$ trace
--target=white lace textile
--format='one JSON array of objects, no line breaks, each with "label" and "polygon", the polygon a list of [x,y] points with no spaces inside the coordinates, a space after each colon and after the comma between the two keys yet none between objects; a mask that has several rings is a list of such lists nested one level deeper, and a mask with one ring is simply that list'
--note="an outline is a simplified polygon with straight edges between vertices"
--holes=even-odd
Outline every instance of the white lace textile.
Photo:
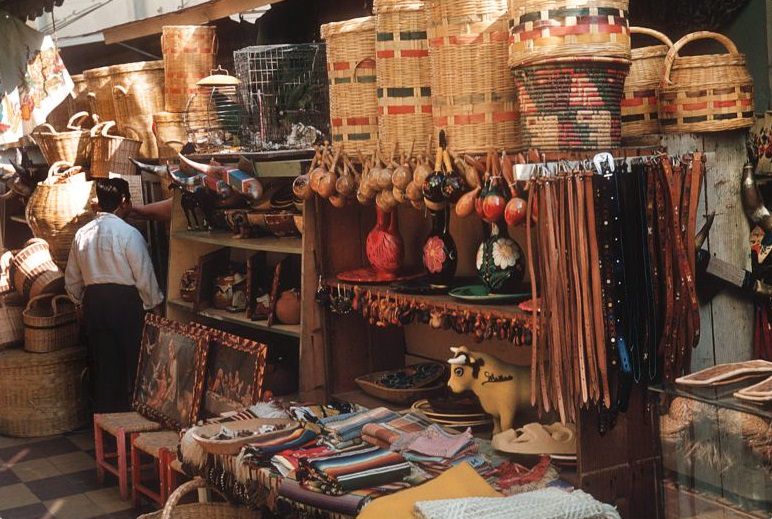
[{"label": "white lace textile", "polygon": [[506,497],[496,498],[466,498],[416,502],[414,510],[417,519],[510,519],[515,517],[519,519],[621,519],[615,507],[597,501],[590,495],[580,490],[569,492],[554,488],[547,488]]}]

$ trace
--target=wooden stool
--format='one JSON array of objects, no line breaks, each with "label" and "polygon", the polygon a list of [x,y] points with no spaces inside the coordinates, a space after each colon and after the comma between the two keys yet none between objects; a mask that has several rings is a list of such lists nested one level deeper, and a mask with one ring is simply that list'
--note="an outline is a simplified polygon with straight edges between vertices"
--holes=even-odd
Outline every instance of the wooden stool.
[{"label": "wooden stool", "polygon": [[[128,435],[135,433],[160,430],[161,426],[157,423],[147,419],[135,412],[126,412],[122,413],[116,413],[94,414],[94,423],[95,454],[97,470],[97,479],[99,483],[103,484],[106,470],[118,478],[120,494],[122,499],[128,499],[128,466],[127,443],[130,439]],[[116,452],[105,452],[104,437],[105,433],[116,438]],[[117,465],[113,465],[107,461],[117,457]]]},{"label": "wooden stool", "polygon": [[[132,434],[131,451],[132,501],[134,506],[138,507],[140,503],[140,495],[144,495],[160,506],[164,505],[168,496],[166,491],[167,487],[166,481],[168,472],[167,466],[171,460],[172,456],[176,455],[176,450],[180,440],[179,433],[174,431],[158,431]],[[142,483],[142,469],[152,467],[158,476],[159,483],[158,492]],[[141,459],[143,454],[153,457],[153,463],[143,466]]]},{"label": "wooden stool", "polygon": [[168,498],[175,489],[182,483],[178,481],[178,476],[182,476],[186,482],[192,478],[182,469],[182,464],[174,451],[168,453],[168,458],[165,464],[166,469],[165,484],[166,482],[165,494]]}]

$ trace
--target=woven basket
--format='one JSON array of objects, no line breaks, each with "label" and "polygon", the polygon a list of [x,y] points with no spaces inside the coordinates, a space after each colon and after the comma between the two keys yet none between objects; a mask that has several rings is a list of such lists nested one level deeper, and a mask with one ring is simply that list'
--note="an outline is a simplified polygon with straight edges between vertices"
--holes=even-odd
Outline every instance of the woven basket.
[{"label": "woven basket", "polygon": [[15,290],[10,272],[10,267],[14,255],[14,251],[9,250],[0,251],[0,296],[2,296],[13,292]]},{"label": "woven basket", "polygon": [[130,128],[137,133],[142,143],[139,153],[139,157],[146,158],[158,158],[158,151],[156,141],[153,131],[153,114],[164,111],[164,99],[163,95],[164,79],[163,61],[141,62],[112,66],[113,86],[113,98],[116,115],[116,121],[119,132],[125,132],[126,127]]},{"label": "woven basket", "polygon": [[[226,503],[201,503],[178,505],[179,501],[187,494],[201,488],[208,488],[206,483],[198,478],[181,485],[170,495],[163,509],[152,513],[140,515],[137,519],[252,519],[256,517],[255,512],[245,507],[240,507]],[[208,487],[212,490],[225,497],[218,489]]]},{"label": "woven basket", "polygon": [[75,113],[69,120],[67,124],[68,131],[57,132],[54,127],[49,124],[45,123],[35,128],[31,134],[32,138],[39,147],[44,158],[49,165],[61,161],[65,161],[75,165],[82,165],[87,163],[89,159],[90,146],[89,131],[81,128],[81,124],[89,115],[87,111]]},{"label": "woven basket", "polygon": [[165,76],[164,81],[164,102],[165,110],[170,112],[199,111],[205,110],[207,100],[201,96],[196,96],[188,108],[188,102],[191,97],[198,92],[197,81],[209,75],[211,70],[215,68],[215,64],[217,52],[217,41],[215,27],[211,26],[182,26],[163,26],[162,31],[161,44],[163,56]]},{"label": "woven basket", "polygon": [[[727,36],[707,31],[702,31],[686,35],[675,43],[666,56],[664,73],[659,95],[659,117],[662,130],[669,133],[722,131],[750,127],[754,122],[754,104],[753,81],[746,67],[746,59]],[[693,56],[679,56],[678,52],[687,44],[700,39],[713,39],[722,44],[730,53]]]},{"label": "woven basket", "polygon": [[261,434],[255,433],[249,436],[242,437],[229,440],[213,440],[211,437],[219,433],[223,426],[221,423],[198,426],[191,431],[191,436],[205,453],[216,455],[238,455],[242,447],[252,442],[264,442],[276,437],[280,437],[286,434],[289,428],[293,429],[299,426],[298,422],[285,418],[257,418],[240,421],[225,426],[231,430],[248,431],[256,431],[262,426],[275,426],[278,430]]},{"label": "woven basket", "polygon": [[163,112],[159,112],[153,115],[153,129],[158,148],[158,156],[160,160],[176,160],[183,145],[189,141],[188,132],[187,128],[200,128],[206,125],[208,118],[207,112],[189,112],[185,113]]},{"label": "woven basket", "polygon": [[84,387],[82,381],[86,365],[86,352],[84,348],[76,347],[43,354],[33,353],[18,349],[9,349],[0,352],[0,434],[21,437],[39,437],[65,433],[82,427],[87,423],[88,415]]},{"label": "woven basket", "polygon": [[62,176],[57,169],[62,163],[55,163],[49,171],[48,181],[38,184],[26,207],[25,216],[34,236],[48,242],[54,262],[62,268],[66,265],[72,241],[78,229],[93,219],[91,208],[91,200],[95,195],[93,182],[86,182],[82,174],[68,181],[54,183],[57,176]]},{"label": "woven basket", "polygon": [[88,93],[88,86],[84,74],[80,74],[71,76],[74,86],[72,94],[73,98],[73,112],[75,113],[89,110]]},{"label": "woven basket", "polygon": [[[110,173],[125,175],[132,175],[136,173],[136,169],[130,159],[138,157],[142,141],[117,135],[108,135],[109,131],[116,125],[115,121],[108,121],[94,126],[91,131],[91,165],[90,174],[92,178],[108,178]],[[133,131],[130,127],[125,127],[126,130]]]},{"label": "woven basket", "polygon": [[423,0],[376,0],[373,5],[376,18],[376,55],[379,140],[382,154],[390,153],[395,144],[405,152],[415,143],[425,143],[434,131],[431,113],[431,69],[426,28],[427,23]]},{"label": "woven basket", "polygon": [[581,150],[593,150],[601,148],[619,148],[621,139],[621,112],[620,107],[624,85],[630,61],[598,58],[594,60],[558,60],[520,67],[513,71],[521,108],[521,128],[524,148],[536,147],[542,151]]},{"label": "woven basket", "polygon": [[513,67],[551,59],[573,57],[606,57],[630,59],[630,37],[628,19],[628,0],[509,0],[509,8],[512,21],[510,33],[509,66]]},{"label": "woven basket", "polygon": [[6,295],[0,295],[0,349],[21,344],[24,338],[24,328],[22,315],[23,311],[23,307],[20,301],[13,301],[13,298]]},{"label": "woven basket", "polygon": [[432,109],[435,132],[445,129],[449,145],[455,152],[482,153],[493,147],[499,149],[517,149],[520,143],[517,128],[518,110],[513,82],[507,66],[508,15],[505,0],[426,0],[431,68]]},{"label": "woven basket", "polygon": [[347,152],[361,151],[368,153],[375,151],[378,132],[378,107],[375,53],[375,17],[363,17],[340,22],[324,24],[321,28],[321,34],[326,44],[329,85],[331,129],[333,142],[344,144]]},{"label": "woven basket", "polygon": [[89,105],[89,111],[93,114],[97,115],[100,121],[115,120],[116,115],[114,107],[112,91],[113,84],[110,65],[97,68],[86,70],[83,73],[87,88],[87,98]]},{"label": "woven basket", "polygon": [[26,299],[30,299],[44,293],[60,293],[64,291],[64,276],[62,271],[53,260],[49,249],[49,245],[44,239],[34,238],[27,241],[22,249],[14,255],[10,268],[10,273],[17,293]]},{"label": "woven basket", "polygon": [[66,295],[43,294],[31,298],[23,312],[24,336],[24,350],[36,353],[48,353],[78,345],[79,323],[74,303]]},{"label": "woven basket", "polygon": [[666,35],[651,29],[639,27],[630,27],[630,33],[647,35],[665,44],[633,49],[630,71],[625,83],[624,96],[621,106],[622,120],[622,137],[635,137],[659,133],[658,105],[657,98],[659,86],[662,81],[664,70],[664,60],[673,43]]}]

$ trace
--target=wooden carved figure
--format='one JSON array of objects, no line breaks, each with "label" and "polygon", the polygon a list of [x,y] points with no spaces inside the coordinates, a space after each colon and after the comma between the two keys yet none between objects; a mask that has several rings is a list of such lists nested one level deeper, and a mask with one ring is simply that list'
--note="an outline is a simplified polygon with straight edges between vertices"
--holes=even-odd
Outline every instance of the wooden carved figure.
[{"label": "wooden carved figure", "polygon": [[523,406],[530,406],[530,368],[509,364],[486,353],[469,351],[466,346],[450,347],[454,356],[446,362],[451,366],[448,386],[455,394],[470,390],[477,396],[484,411],[493,417],[493,434],[513,428],[516,412]]}]

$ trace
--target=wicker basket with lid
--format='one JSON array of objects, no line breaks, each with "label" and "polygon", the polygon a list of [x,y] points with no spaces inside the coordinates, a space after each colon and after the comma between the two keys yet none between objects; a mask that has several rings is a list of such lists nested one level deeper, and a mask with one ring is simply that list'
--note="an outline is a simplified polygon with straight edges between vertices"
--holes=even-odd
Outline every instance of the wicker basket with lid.
[{"label": "wicker basket with lid", "polygon": [[115,111],[113,103],[112,87],[113,87],[111,71],[111,66],[106,66],[83,71],[83,74],[86,84],[89,107],[90,112],[97,115],[101,121],[110,120],[115,120]]},{"label": "wicker basket with lid", "polygon": [[[747,69],[745,56],[738,51],[734,43],[724,35],[706,31],[701,31],[686,35],[676,42],[666,56],[664,73],[659,95],[659,117],[662,130],[666,132],[708,132],[738,129],[752,126],[755,120],[754,107],[753,81]],[[689,43],[702,39],[713,39],[725,47],[729,53],[691,56],[679,56],[679,51]]]},{"label": "wicker basket with lid", "polygon": [[433,131],[431,108],[431,67],[428,48],[426,15],[423,0],[374,0],[374,11],[376,18],[376,54],[379,137],[382,153],[388,153],[397,143],[400,150],[406,150],[414,143],[425,143]]},{"label": "wicker basket with lid", "polygon": [[209,75],[211,70],[215,68],[215,63],[217,51],[217,40],[215,26],[180,25],[178,26],[163,26],[161,41],[165,74],[164,83],[164,100],[165,110],[170,112],[199,111],[206,109],[206,99],[201,96],[196,96],[189,107],[188,100],[198,92],[197,81]]},{"label": "wicker basket with lid", "polygon": [[375,45],[375,18],[371,16],[325,24],[321,28],[321,34],[326,43],[329,84],[331,130],[333,143],[344,144],[347,152],[354,152],[360,150],[369,154],[375,150],[378,132],[378,106],[376,76]]},{"label": "wicker basket with lid", "polygon": [[660,132],[657,96],[664,72],[665,58],[673,43],[666,35],[648,28],[636,27],[630,27],[631,34],[638,34],[650,36],[663,44],[632,49],[632,61],[630,71],[625,83],[624,94],[621,107],[622,127],[622,137],[636,137]]},{"label": "wicker basket with lid", "polygon": [[517,128],[518,111],[514,85],[507,65],[508,16],[506,0],[426,0],[431,71],[432,112],[435,133],[442,129],[446,131],[449,146],[456,152],[482,153],[492,147],[499,149],[517,149],[520,143]]}]

